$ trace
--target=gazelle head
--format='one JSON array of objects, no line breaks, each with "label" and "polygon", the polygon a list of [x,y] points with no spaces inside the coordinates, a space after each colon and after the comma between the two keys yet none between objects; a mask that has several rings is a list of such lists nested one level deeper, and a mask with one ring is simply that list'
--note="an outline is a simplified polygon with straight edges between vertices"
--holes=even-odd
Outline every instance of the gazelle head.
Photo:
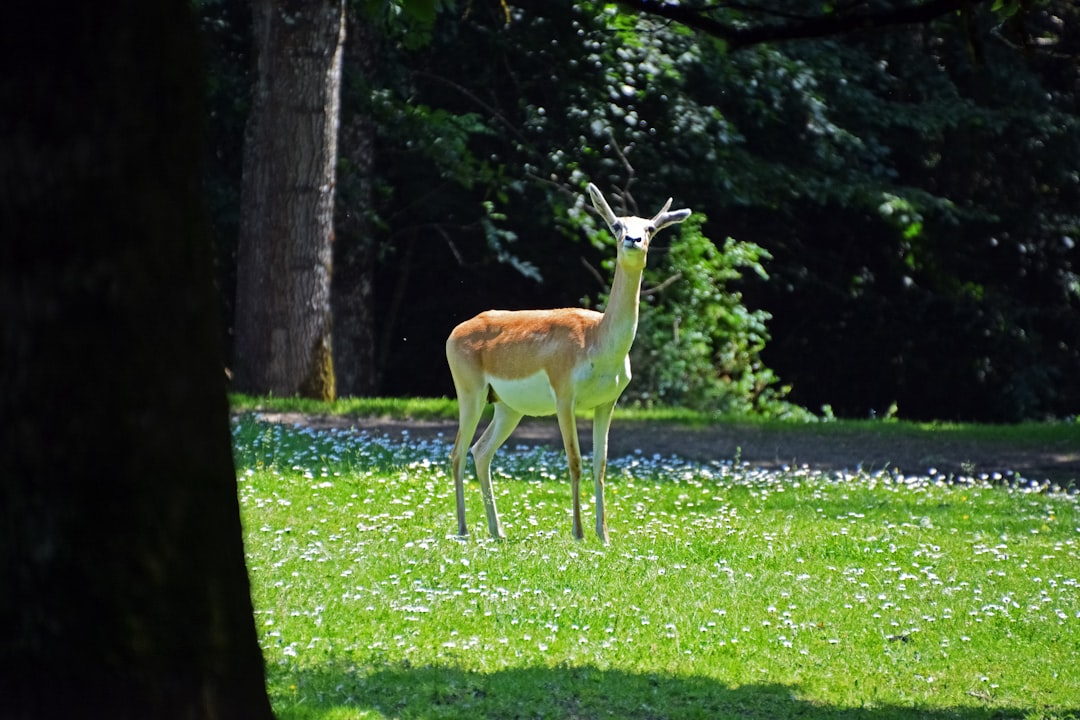
[{"label": "gazelle head", "polygon": [[616,216],[598,188],[591,182],[587,188],[594,207],[601,215],[616,238],[618,255],[617,262],[631,269],[640,269],[644,267],[647,253],[652,237],[661,229],[670,225],[683,222],[691,213],[690,209],[669,210],[673,200],[669,198],[661,210],[651,220],[634,216]]}]

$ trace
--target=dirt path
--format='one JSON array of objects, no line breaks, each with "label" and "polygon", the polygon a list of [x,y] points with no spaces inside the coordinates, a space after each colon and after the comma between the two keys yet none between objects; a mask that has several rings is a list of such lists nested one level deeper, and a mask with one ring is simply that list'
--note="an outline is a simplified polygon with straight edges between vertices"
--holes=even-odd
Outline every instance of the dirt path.
[{"label": "dirt path", "polygon": [[[898,468],[906,474],[924,474],[933,467],[938,473],[971,475],[1016,473],[1028,479],[1041,481],[1047,479],[1064,484],[1080,484],[1080,448],[1051,443],[1039,448],[957,438],[946,432],[926,432],[912,435],[876,431],[827,432],[809,426],[778,431],[751,425],[725,424],[701,427],[639,421],[621,421],[613,425],[609,438],[611,457],[636,453],[674,455],[700,461],[739,459],[757,467],[806,466],[823,470]],[[266,413],[261,416],[270,421],[365,431],[371,434],[424,439],[440,438],[452,443],[457,427],[455,421],[403,420],[302,415],[298,413]],[[556,422],[550,419],[525,419],[507,444],[562,446]],[[579,420],[579,432],[584,453],[591,451],[591,423]]]}]

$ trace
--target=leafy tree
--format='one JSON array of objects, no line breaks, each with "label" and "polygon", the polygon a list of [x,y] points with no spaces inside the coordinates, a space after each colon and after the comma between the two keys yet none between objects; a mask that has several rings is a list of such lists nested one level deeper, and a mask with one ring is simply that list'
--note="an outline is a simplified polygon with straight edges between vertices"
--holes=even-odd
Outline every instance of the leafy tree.
[{"label": "leafy tree", "polygon": [[[441,341],[456,321],[489,307],[568,306],[604,288],[593,270],[610,254],[589,238],[579,191],[586,181],[622,186],[650,201],[672,195],[708,219],[701,235],[755,245],[770,253],[768,281],[752,273],[727,282],[744,305],[770,313],[770,339],[757,358],[793,389],[788,399],[814,409],[828,402],[842,415],[862,415],[896,404],[905,416],[1010,419],[1074,413],[1078,402],[1076,149],[1076,7],[1070,3],[963,3],[929,0],[897,3],[723,5],[701,2],[662,5],[663,13],[691,14],[738,33],[717,38],[654,13],[661,4],[632,4],[643,14],[596,2],[434,5],[419,35],[410,26],[378,27],[378,61],[360,81],[347,82],[346,103],[371,120],[372,165],[355,176],[371,179],[348,212],[365,217],[367,242],[352,246],[370,290],[370,337],[380,392],[445,394],[450,381],[441,364]],[[341,177],[364,164],[348,161]],[[820,37],[856,25],[858,32]]]},{"label": "leafy tree", "polygon": [[[997,15],[988,12],[903,31],[717,53],[664,27],[649,30],[675,62],[647,63],[654,40],[627,41],[619,51],[637,66],[669,69],[629,99],[639,108],[659,84],[668,100],[682,96],[679,113],[656,126],[681,122],[680,140],[695,136],[704,164],[676,144],[647,139],[663,158],[676,158],[690,186],[720,190],[702,202],[690,197],[687,204],[703,208],[733,236],[765,246],[774,256],[771,283],[751,286],[749,300],[774,314],[773,341],[762,357],[795,387],[791,398],[813,408],[828,402],[844,414],[857,415],[895,403],[909,416],[1008,419],[1070,413],[1077,404],[1075,332],[1075,254],[1076,131],[1068,93],[1045,93],[1040,79],[1024,68],[1035,58],[1054,64],[1044,53],[1017,54],[1016,48],[1038,46],[1014,27],[1018,39],[971,50],[972,38],[992,37]],[[1062,27],[1043,21],[1040,42],[1067,43]],[[627,128],[623,142],[645,147]],[[718,100],[706,115],[703,98]],[[1010,280],[1013,272],[1029,281]]]},{"label": "leafy tree", "polygon": [[[728,48],[735,50],[760,44],[814,38],[824,38],[866,31],[928,22],[951,13],[970,14],[975,6],[990,0],[933,0],[881,3],[838,3],[828,0],[818,3],[792,2],[774,2],[752,5],[704,0],[682,3],[669,3],[658,0],[619,0],[628,9],[676,21],[719,39]],[[993,6],[1007,14],[1014,13],[1018,2],[996,0]]]},{"label": "leafy tree", "polygon": [[[1077,137],[1075,116],[1050,99],[1022,56],[1005,43],[987,43],[978,62],[968,48],[969,28],[946,23],[922,31],[861,38],[831,44],[825,56],[818,45],[790,49],[788,54],[810,68],[825,115],[855,143],[843,163],[868,178],[837,195],[838,184],[815,187],[792,203],[801,222],[776,228],[777,217],[755,212],[748,222],[775,239],[767,243],[776,257],[772,297],[764,302],[776,314],[775,342],[764,356],[796,387],[793,397],[813,407],[828,401],[842,414],[859,414],[897,402],[901,413],[916,417],[952,417],[1006,420],[1072,413],[1078,398],[1072,370],[1078,367],[1073,321],[1077,298],[1068,288],[1077,259],[1067,240],[1075,227]],[[797,301],[799,313],[782,309]],[[814,327],[812,336],[796,329]]]}]

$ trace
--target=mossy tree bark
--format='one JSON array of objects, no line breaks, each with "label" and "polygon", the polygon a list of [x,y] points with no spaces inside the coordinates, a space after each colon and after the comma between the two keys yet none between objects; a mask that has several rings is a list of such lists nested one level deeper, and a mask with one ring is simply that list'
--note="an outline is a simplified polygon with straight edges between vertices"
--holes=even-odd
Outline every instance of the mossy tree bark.
[{"label": "mossy tree bark", "polygon": [[68,4],[59,16],[51,6],[23,3],[7,9],[0,33],[0,105],[8,109],[0,119],[0,634],[0,695],[4,717],[217,718],[271,718],[245,565],[202,187],[202,90],[198,34],[186,0],[149,3],[127,0],[108,4]]},{"label": "mossy tree bark", "polygon": [[281,0],[253,0],[252,8],[257,65],[252,107],[245,143],[238,252],[234,366],[237,389],[248,392],[286,396],[300,395],[330,400],[335,397],[330,306],[334,197],[344,20],[344,0],[298,3]]}]

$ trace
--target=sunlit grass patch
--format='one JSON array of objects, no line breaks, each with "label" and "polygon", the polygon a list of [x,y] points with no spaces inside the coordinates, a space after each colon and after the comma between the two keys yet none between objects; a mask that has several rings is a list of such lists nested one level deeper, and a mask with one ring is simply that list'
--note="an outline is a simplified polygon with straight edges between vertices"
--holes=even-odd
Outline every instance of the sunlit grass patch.
[{"label": "sunlit grass patch", "polygon": [[248,416],[234,426],[236,460],[256,614],[276,711],[284,718],[485,717],[855,717],[872,708],[876,717],[1066,717],[1080,709],[1080,516],[1076,495],[1018,480],[905,476],[862,472],[822,474],[802,467],[768,472],[725,460],[703,465],[641,454],[610,461],[608,495],[611,546],[571,540],[565,461],[558,451],[507,447],[496,459],[495,484],[508,541],[489,540],[475,481],[466,489],[471,537],[456,539],[452,481],[445,468],[448,440],[418,441],[266,424]]},{"label": "sunlit grass patch", "polygon": [[295,412],[309,414],[424,419],[457,417],[457,405],[455,400],[447,398],[386,398],[344,397],[330,402],[299,397],[252,396],[234,393],[230,398],[230,404],[235,412]]}]

